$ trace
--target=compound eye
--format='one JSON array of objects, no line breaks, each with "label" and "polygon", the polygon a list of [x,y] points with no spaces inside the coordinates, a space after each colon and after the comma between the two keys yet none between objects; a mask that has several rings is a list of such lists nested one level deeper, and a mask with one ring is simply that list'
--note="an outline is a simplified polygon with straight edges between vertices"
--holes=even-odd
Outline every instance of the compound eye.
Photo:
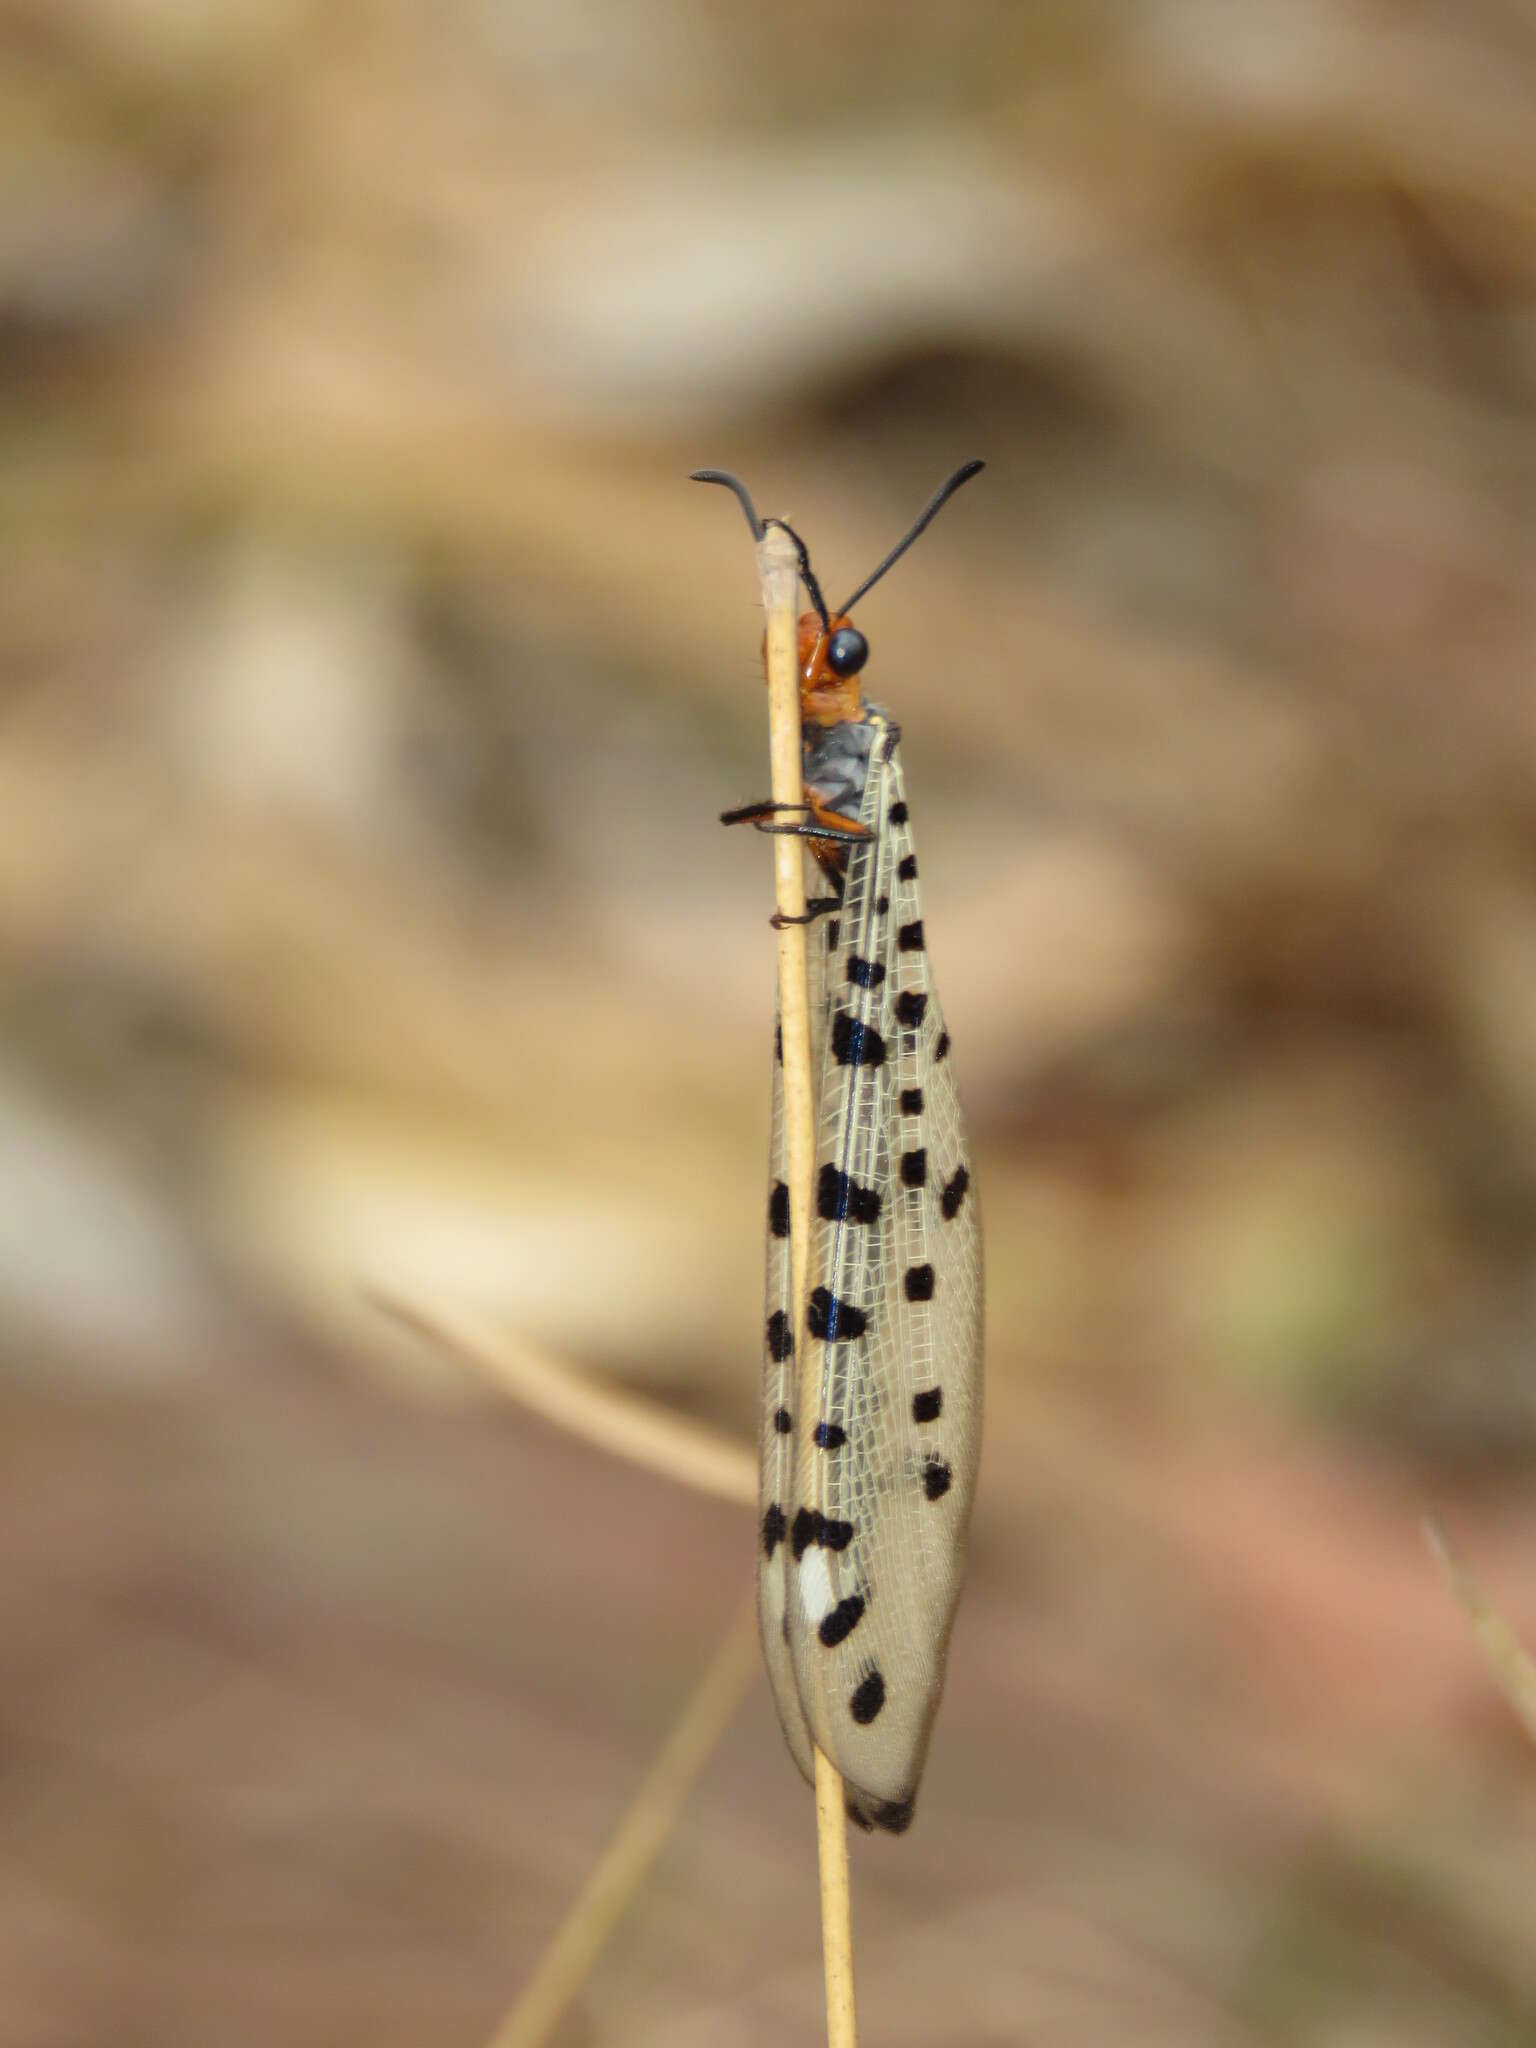
[{"label": "compound eye", "polygon": [[869,650],[867,641],[861,632],[851,627],[843,627],[833,633],[828,644],[825,662],[838,677],[850,677],[859,673],[867,662]]}]

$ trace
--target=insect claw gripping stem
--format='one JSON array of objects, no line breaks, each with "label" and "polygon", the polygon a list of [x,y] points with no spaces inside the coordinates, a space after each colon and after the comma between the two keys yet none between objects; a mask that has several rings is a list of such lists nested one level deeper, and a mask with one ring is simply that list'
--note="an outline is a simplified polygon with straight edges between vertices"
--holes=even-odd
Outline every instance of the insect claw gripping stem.
[{"label": "insect claw gripping stem", "polygon": [[770,926],[777,931],[793,925],[811,925],[820,917],[838,910],[843,902],[841,897],[826,896],[810,899],[804,916],[788,916],[777,911],[769,918]]}]

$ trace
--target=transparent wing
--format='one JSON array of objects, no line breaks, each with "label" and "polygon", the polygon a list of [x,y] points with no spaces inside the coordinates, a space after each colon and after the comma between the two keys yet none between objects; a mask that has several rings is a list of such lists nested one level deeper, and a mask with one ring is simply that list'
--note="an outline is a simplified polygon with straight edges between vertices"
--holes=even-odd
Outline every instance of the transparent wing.
[{"label": "transparent wing", "polygon": [[828,1025],[819,1095],[810,1339],[820,1350],[818,1414],[793,1417],[793,1513],[788,1516],[787,1631],[795,1684],[810,1732],[846,1779],[850,1810],[862,1821],[899,1830],[909,1823],[943,1680],[949,1636],[963,1576],[965,1538],[980,1451],[982,1286],[979,1221],[946,1033],[929,970],[916,866],[893,727],[872,764],[861,819],[876,835],[850,857],[839,946],[828,968]]},{"label": "transparent wing", "polygon": [[[809,1782],[814,1778],[811,1740],[795,1682],[785,1626],[790,1521],[792,1517],[796,1377],[789,1227],[787,1150],[780,1026],[776,1016],[772,1070],[764,1357],[760,1422],[760,1482],[757,1593],[760,1634],[772,1694],[789,1749]],[[806,928],[813,1102],[818,1098],[826,1027],[827,956],[836,921],[824,915]],[[810,856],[805,857],[807,898],[827,893],[827,884]]]}]

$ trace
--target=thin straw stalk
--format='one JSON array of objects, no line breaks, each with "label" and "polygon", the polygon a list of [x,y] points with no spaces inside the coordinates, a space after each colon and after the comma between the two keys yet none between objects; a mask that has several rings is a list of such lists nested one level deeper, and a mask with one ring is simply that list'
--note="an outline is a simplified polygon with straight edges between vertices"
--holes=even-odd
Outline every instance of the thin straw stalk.
[{"label": "thin straw stalk", "polygon": [[[778,941],[779,1003],[786,1130],[792,1291],[796,1309],[799,1413],[816,1413],[817,1395],[805,1324],[814,1145],[805,933],[805,902],[803,841],[792,835],[774,836]],[[803,804],[800,677],[797,655],[797,551],[788,533],[769,524],[756,550],[766,623],[772,798],[782,806]],[[817,1827],[829,2048],[856,2048],[851,1939],[851,1915],[843,1786],[838,1772],[818,1748],[815,1752]]]}]

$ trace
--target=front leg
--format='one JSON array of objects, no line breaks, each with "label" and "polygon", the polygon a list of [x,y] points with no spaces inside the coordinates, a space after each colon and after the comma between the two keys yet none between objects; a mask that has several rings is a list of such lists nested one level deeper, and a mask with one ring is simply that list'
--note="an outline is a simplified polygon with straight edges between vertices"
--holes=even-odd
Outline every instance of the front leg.
[{"label": "front leg", "polygon": [[[856,820],[834,811],[822,804],[813,790],[807,787],[805,804],[795,805],[763,800],[720,813],[720,823],[729,826],[750,822],[761,832],[782,836],[793,836],[826,842],[855,843],[870,837],[869,831]],[[797,821],[792,823],[768,822],[775,814],[798,813]]]}]

